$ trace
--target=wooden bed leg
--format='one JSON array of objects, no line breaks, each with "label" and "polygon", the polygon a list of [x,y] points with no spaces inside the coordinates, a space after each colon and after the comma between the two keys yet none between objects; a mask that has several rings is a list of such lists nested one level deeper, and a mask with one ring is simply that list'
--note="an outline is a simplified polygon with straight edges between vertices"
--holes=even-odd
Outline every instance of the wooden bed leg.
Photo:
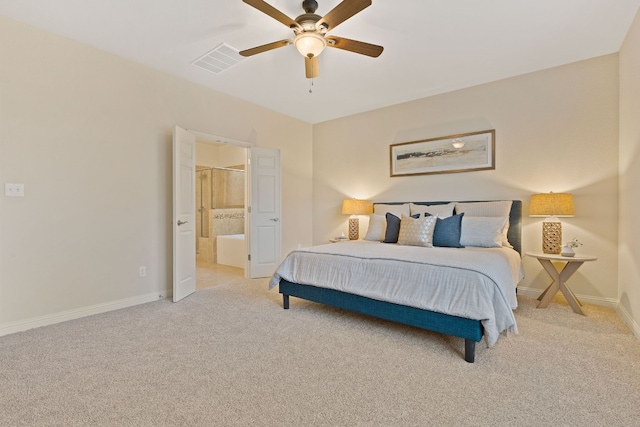
[{"label": "wooden bed leg", "polygon": [[283,294],[283,308],[285,309],[289,309],[289,295]]},{"label": "wooden bed leg", "polygon": [[475,355],[475,346],[476,342],[470,339],[465,339],[465,360],[469,363],[474,363]]}]

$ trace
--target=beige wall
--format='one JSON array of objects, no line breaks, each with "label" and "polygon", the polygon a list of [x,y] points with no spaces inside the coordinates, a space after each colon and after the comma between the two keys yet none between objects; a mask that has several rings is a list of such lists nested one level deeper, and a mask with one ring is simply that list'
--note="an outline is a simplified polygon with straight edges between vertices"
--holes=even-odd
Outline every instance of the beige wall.
[{"label": "beige wall", "polygon": [[[618,236],[617,230],[618,120],[618,55],[614,54],[593,59],[318,124],[314,126],[313,147],[314,188],[314,243],[321,243],[347,229],[347,217],[339,214],[342,198],[358,197],[382,201],[403,201],[513,199],[523,200],[526,215],[530,194],[537,192],[570,192],[574,194],[576,217],[563,220],[565,240],[577,237],[585,244],[579,251],[596,255],[599,261],[582,266],[572,281],[572,288],[587,300],[613,306],[617,300]],[[491,171],[389,178],[389,144],[487,129],[496,129],[496,169]],[[547,286],[550,280],[536,261],[528,257],[524,259],[526,274],[522,288],[532,294]],[[541,219],[524,216],[523,250],[541,250]],[[361,235],[366,232],[366,221],[361,221]]]},{"label": "beige wall", "polygon": [[[136,303],[169,292],[172,274],[171,257],[171,146],[173,125],[248,142],[255,145],[281,149],[283,204],[283,253],[311,241],[311,125],[256,106],[0,16],[0,183],[24,183],[26,196],[22,198],[0,197],[0,334],[44,321]],[[147,266],[147,277],[138,278],[138,266]]]},{"label": "beige wall", "polygon": [[633,329],[636,335],[640,338],[640,225],[638,221],[638,214],[640,207],[640,139],[640,12],[635,19],[620,52],[620,188],[619,263],[619,288],[620,312]]}]

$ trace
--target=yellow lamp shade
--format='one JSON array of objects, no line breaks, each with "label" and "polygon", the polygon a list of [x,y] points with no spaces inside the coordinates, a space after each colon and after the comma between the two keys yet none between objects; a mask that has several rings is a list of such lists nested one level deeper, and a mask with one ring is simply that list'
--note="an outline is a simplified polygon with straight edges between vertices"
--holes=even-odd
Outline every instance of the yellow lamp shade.
[{"label": "yellow lamp shade", "polygon": [[571,217],[575,215],[575,212],[572,194],[566,193],[552,193],[535,194],[531,196],[529,212],[529,216],[534,217],[548,217],[552,216],[559,217]]},{"label": "yellow lamp shade", "polygon": [[371,201],[354,199],[347,199],[343,201],[342,208],[342,214],[355,215],[367,215],[373,213],[373,204]]}]

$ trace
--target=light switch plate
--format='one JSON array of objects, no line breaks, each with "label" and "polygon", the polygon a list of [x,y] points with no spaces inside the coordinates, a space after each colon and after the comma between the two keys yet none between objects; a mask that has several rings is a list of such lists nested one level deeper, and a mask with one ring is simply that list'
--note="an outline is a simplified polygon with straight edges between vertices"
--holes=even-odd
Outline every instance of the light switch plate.
[{"label": "light switch plate", "polygon": [[5,184],[5,196],[12,197],[24,197],[24,184],[6,183]]}]

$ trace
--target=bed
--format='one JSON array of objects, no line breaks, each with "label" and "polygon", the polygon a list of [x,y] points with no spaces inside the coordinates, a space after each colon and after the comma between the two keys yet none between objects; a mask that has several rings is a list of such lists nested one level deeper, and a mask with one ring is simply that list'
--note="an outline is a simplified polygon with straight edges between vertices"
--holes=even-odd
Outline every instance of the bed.
[{"label": "bed", "polygon": [[[283,298],[283,308],[289,309],[291,296],[464,339],[464,359],[471,364],[475,359],[475,345],[484,338],[488,346],[493,346],[501,334],[518,331],[512,309],[517,308],[516,285],[523,277],[521,258],[521,200],[495,201],[375,203],[367,235],[363,241],[332,243],[299,249],[290,253],[276,270],[269,284],[270,289],[278,286]],[[467,245],[441,244],[445,224],[458,223],[458,241]],[[416,236],[407,233],[411,226],[423,231],[432,228],[426,242],[422,232],[418,245],[410,239]],[[375,228],[383,212],[385,217],[385,243],[379,240],[380,234]],[[387,241],[394,227],[402,228],[398,242]]]}]

